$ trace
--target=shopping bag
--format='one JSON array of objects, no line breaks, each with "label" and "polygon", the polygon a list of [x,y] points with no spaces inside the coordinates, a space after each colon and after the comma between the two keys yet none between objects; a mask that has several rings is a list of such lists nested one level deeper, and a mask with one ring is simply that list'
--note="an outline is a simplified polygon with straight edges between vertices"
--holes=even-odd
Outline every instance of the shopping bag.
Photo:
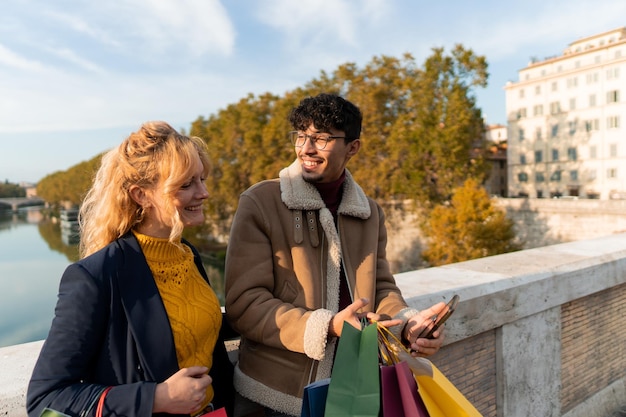
[{"label": "shopping bag", "polygon": [[325,408],[330,378],[326,378],[312,383],[304,387],[301,417],[324,417]]},{"label": "shopping bag", "polygon": [[381,405],[383,417],[430,417],[427,409],[418,392],[418,387],[415,379],[411,371],[406,362],[400,362],[392,365],[381,365]]},{"label": "shopping bag", "polygon": [[432,376],[426,375],[417,375],[416,378],[420,394],[431,417],[448,417],[452,416],[465,417],[483,417],[480,413],[467,399],[445,376],[435,365],[431,363],[433,373]]},{"label": "shopping bag", "polygon": [[377,325],[367,325],[360,331],[345,321],[338,344],[328,390],[325,412],[325,417],[378,417],[380,408],[380,389],[378,355]]},{"label": "shopping bag", "polygon": [[439,370],[432,362],[424,358],[411,356],[410,351],[387,329],[379,324],[379,348],[382,362],[393,363],[406,362],[417,383],[417,391],[431,417],[483,417],[480,413],[454,385]]}]

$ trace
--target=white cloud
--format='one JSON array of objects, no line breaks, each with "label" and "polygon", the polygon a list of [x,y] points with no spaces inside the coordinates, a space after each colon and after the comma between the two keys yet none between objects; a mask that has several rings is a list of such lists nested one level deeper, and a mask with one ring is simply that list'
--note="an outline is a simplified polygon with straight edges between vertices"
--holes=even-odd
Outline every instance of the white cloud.
[{"label": "white cloud", "polygon": [[24,57],[18,54],[1,44],[0,45],[0,65],[2,65],[19,70],[31,72],[39,72],[43,70],[44,66],[38,61],[32,60]]},{"label": "white cloud", "polygon": [[[519,4],[519,10],[512,10],[505,18],[482,25],[472,18],[466,21],[470,27],[474,21],[474,30],[466,30],[467,36],[462,40],[464,44],[470,46],[478,53],[487,55],[491,61],[512,57],[520,57],[524,66],[528,58],[527,51],[532,50],[531,55],[540,54],[560,55],[567,46],[578,39],[621,27],[625,24],[623,16],[626,15],[626,2],[575,0],[553,2],[542,2],[529,6],[523,3]],[[544,50],[540,48],[553,48],[558,41],[563,43],[556,49]],[[543,55],[537,57],[543,59]]]},{"label": "white cloud", "polygon": [[218,0],[125,0],[113,4],[109,3],[99,6],[108,9],[107,15],[113,13],[118,16],[118,20],[124,21],[127,36],[138,38],[153,51],[165,51],[173,49],[184,49],[196,56],[212,53],[218,53],[224,55],[230,55],[234,47],[235,39],[235,30],[226,10]]},{"label": "white cloud", "polygon": [[318,45],[326,43],[327,47],[338,43],[356,47],[359,43],[359,29],[363,21],[377,21],[384,15],[385,3],[379,0],[370,0],[362,3],[343,0],[312,0],[308,1],[270,0],[258,5],[258,18],[266,24],[285,33],[294,49],[298,49],[304,45]]},{"label": "white cloud", "polygon": [[90,14],[77,15],[78,12],[70,13],[64,11],[62,12],[50,9],[44,9],[42,12],[44,16],[59,24],[58,29],[60,30],[65,28],[70,29],[80,35],[86,36],[96,41],[101,44],[116,47],[120,47],[121,46],[119,41],[115,39],[114,34],[100,28],[96,19],[90,18]]},{"label": "white cloud", "polygon": [[67,48],[63,48],[55,49],[47,48],[48,52],[61,58],[79,67],[94,73],[105,73],[104,69],[89,60],[85,59],[78,55],[73,51]]}]

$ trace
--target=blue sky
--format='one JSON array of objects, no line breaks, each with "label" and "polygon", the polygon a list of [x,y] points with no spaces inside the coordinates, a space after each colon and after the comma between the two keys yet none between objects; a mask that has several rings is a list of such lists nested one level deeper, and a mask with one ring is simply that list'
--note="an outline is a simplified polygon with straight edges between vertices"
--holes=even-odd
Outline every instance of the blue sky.
[{"label": "blue sky", "polygon": [[531,56],[541,58],[560,54],[572,41],[626,25],[626,2],[611,0],[531,0],[520,2],[501,0],[451,0],[434,2],[415,0],[127,0],[92,1],[66,0],[2,0],[0,19],[0,180],[35,182],[53,172],[66,169],[112,147],[147,120],[165,120],[177,128],[187,129],[198,116],[207,117],[250,93],[257,95],[267,92],[282,94],[319,76],[321,70],[331,71],[341,64],[352,61],[361,67],[379,54],[399,57],[410,51],[420,65],[430,55],[433,47],[449,49],[458,42],[487,58],[489,66],[489,87],[475,92],[487,123],[506,123],[504,83],[518,80],[518,70],[526,66]]}]

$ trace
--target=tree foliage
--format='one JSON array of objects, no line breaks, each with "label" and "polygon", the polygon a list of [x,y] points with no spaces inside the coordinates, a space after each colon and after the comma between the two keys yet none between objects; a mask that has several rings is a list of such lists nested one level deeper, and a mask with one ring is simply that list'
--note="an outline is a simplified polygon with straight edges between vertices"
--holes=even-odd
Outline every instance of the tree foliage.
[{"label": "tree foliage", "polygon": [[457,44],[449,56],[441,49],[433,49],[433,54],[420,69],[409,53],[399,59],[387,56],[375,57],[361,69],[354,63],[343,64],[330,74],[322,71],[319,77],[281,97],[269,94],[258,96],[250,95],[207,119],[200,117],[192,125],[190,133],[205,139],[211,151],[214,175],[209,180],[210,199],[207,215],[223,234],[228,230],[241,192],[260,180],[276,177],[280,169],[292,162],[295,156],[286,136],[290,128],[287,119],[289,112],[302,98],[323,92],[339,94],[359,106],[363,114],[362,146],[358,156],[349,164],[349,169],[367,193],[383,203],[401,199],[412,199],[422,206],[448,200],[454,187],[460,186],[467,177],[482,182],[487,174],[487,166],[481,151],[484,147],[482,117],[473,93],[473,88],[486,86],[488,68],[485,59]]},{"label": "tree foliage", "polygon": [[65,171],[58,171],[45,177],[38,182],[37,187],[37,195],[52,205],[67,205],[78,206],[82,201],[84,196],[92,184],[93,177],[100,165],[102,153],[88,161],[81,162]]},{"label": "tree foliage", "polygon": [[521,249],[519,244],[515,243],[515,235],[512,221],[507,218],[504,211],[494,206],[486,190],[473,179],[468,179],[463,186],[455,189],[450,203],[438,205],[431,212],[424,230],[428,240],[427,247],[421,254],[430,265],[436,266],[468,260],[515,251]]},{"label": "tree foliage", "polygon": [[[240,193],[250,186],[262,180],[276,177],[279,171],[295,159],[294,151],[286,136],[289,130],[288,114],[303,98],[324,92],[339,94],[359,106],[363,113],[362,146],[358,156],[350,162],[349,169],[366,192],[383,204],[409,199],[423,207],[448,200],[453,189],[461,185],[466,178],[472,178],[481,184],[487,173],[483,152],[483,120],[474,95],[474,89],[486,86],[488,74],[485,58],[458,44],[448,55],[442,48],[435,48],[421,67],[409,53],[401,57],[377,56],[361,68],[354,63],[344,63],[330,73],[322,71],[318,77],[282,96],[267,93],[257,96],[251,94],[207,117],[198,117],[191,125],[189,134],[201,137],[207,142],[213,164],[212,173],[208,178],[209,198],[206,211],[211,233],[217,236],[227,236]],[[38,194],[50,203],[66,201],[79,204],[100,161],[98,157],[65,171],[52,174],[39,183]]]},{"label": "tree foliage", "polygon": [[17,184],[11,183],[6,179],[5,182],[0,184],[0,198],[14,198],[25,197],[26,193],[25,189]]}]

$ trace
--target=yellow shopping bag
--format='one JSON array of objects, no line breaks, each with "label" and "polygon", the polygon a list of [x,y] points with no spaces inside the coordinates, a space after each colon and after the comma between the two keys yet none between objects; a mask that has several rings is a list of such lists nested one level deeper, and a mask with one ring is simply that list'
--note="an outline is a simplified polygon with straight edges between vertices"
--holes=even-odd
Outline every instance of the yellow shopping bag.
[{"label": "yellow shopping bag", "polygon": [[384,363],[396,363],[403,361],[407,363],[417,381],[418,393],[431,417],[483,417],[480,413],[434,364],[424,357],[413,357],[407,348],[403,346],[396,336],[383,326],[379,324],[379,355]]},{"label": "yellow shopping bag", "polygon": [[432,377],[428,375],[418,375],[415,377],[418,385],[418,390],[431,417],[449,417],[453,416],[464,417],[483,417],[480,413],[467,399],[439,370],[435,365],[431,363],[432,369]]}]

